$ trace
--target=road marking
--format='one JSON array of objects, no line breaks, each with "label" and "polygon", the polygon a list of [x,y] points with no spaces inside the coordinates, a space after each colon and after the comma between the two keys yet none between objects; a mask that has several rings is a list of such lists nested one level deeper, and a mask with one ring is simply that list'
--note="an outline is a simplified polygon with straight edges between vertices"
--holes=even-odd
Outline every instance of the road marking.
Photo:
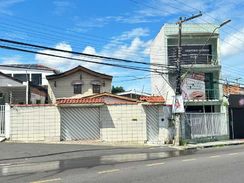
[{"label": "road marking", "polygon": [[42,180],[30,182],[33,183],[44,183],[57,181],[61,181],[61,178],[56,178],[54,179]]},{"label": "road marking", "polygon": [[155,147],[151,147],[153,148],[149,148],[150,150],[157,149]]},{"label": "road marking", "polygon": [[166,164],[163,162],[161,162],[159,163],[147,164],[145,165],[149,167],[154,166]]},{"label": "road marking", "polygon": [[184,162],[197,160],[194,158],[190,159],[186,159],[182,160]]},{"label": "road marking", "polygon": [[219,155],[214,155],[212,156],[208,157],[210,158],[217,158],[221,156]]},{"label": "road marking", "polygon": [[111,170],[107,170],[98,172],[98,174],[102,174],[109,173],[118,172],[120,170],[118,169],[109,169]]},{"label": "road marking", "polygon": [[234,155],[238,155],[240,153],[231,153],[227,155],[233,156]]}]

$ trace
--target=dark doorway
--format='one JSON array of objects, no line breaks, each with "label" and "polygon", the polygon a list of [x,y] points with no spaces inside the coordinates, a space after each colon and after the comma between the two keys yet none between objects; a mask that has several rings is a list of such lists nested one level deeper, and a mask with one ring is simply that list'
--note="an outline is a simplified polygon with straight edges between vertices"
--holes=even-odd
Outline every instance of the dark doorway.
[{"label": "dark doorway", "polygon": [[244,95],[230,95],[229,98],[229,120],[230,138],[238,139],[243,138],[244,138]]},{"label": "dark doorway", "polygon": [[244,109],[242,108],[234,108],[230,109],[230,134],[231,138],[237,139],[244,138]]}]

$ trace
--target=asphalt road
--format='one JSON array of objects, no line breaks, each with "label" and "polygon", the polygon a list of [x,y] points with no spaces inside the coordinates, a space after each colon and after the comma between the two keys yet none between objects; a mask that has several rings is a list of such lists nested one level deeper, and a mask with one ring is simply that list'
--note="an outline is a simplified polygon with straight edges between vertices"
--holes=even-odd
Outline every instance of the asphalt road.
[{"label": "asphalt road", "polygon": [[[214,183],[225,183],[229,182],[236,183],[244,183],[244,145],[213,148],[200,150],[180,151],[164,147],[127,147],[95,146],[73,145],[56,145],[34,144],[0,144],[0,182],[32,182],[36,183],[55,182],[97,182],[102,183],[119,182],[124,183],[128,182],[133,183],[156,183],[160,182],[173,183],[199,183],[203,182]],[[9,148],[9,153],[6,152]]]}]

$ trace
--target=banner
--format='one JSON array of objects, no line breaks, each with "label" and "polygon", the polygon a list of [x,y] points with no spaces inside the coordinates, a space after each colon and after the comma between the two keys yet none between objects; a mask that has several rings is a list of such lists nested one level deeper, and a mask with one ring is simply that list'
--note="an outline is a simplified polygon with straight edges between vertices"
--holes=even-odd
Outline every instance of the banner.
[{"label": "banner", "polygon": [[173,97],[173,98],[172,113],[184,113],[185,112],[184,107],[183,100],[182,96],[177,96]]},{"label": "banner", "polygon": [[181,88],[182,92],[183,99],[186,100],[204,100],[206,99],[205,90],[205,84],[204,80],[205,78],[204,73],[197,73],[199,74],[195,74],[189,75],[183,80]]}]

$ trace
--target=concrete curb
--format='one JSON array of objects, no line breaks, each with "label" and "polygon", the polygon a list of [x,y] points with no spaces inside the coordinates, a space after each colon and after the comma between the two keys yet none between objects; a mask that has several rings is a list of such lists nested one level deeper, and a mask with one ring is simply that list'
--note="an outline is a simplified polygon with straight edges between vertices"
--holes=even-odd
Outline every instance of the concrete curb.
[{"label": "concrete curb", "polygon": [[172,148],[179,149],[177,150],[182,150],[199,149],[209,148],[216,147],[227,146],[236,145],[240,145],[244,144],[244,140],[240,140],[236,141],[219,141],[206,143],[202,143],[191,145],[191,144],[184,146],[169,146]]}]

